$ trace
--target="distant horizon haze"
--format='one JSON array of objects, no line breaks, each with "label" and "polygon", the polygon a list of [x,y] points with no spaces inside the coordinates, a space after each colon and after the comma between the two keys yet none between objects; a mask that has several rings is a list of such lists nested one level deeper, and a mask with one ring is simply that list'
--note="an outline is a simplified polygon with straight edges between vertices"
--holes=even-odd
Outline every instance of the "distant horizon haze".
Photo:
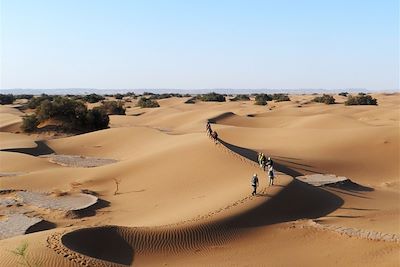
[{"label": "distant horizon haze", "polygon": [[40,0],[33,1],[25,0],[0,0],[0,90],[15,88],[42,88],[47,90],[51,88],[169,88],[197,90],[205,88],[209,90],[250,88],[257,90],[264,88],[285,88],[290,91],[305,88],[333,90],[339,88],[362,88],[376,91],[399,90],[399,0],[393,0],[334,0],[275,1],[271,0],[227,1],[192,1],[174,0],[134,1],[122,0],[118,1]]}]

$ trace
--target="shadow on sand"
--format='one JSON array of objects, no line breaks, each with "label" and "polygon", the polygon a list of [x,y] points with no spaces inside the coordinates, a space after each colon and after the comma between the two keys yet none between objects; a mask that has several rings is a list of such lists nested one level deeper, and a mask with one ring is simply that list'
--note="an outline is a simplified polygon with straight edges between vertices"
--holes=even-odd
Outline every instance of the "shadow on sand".
[{"label": "shadow on sand", "polygon": [[46,141],[35,141],[35,142],[37,146],[33,148],[14,148],[4,149],[0,150],[0,151],[9,152],[21,153],[33,156],[39,156],[51,154],[55,153],[55,151],[48,146],[45,142]]}]

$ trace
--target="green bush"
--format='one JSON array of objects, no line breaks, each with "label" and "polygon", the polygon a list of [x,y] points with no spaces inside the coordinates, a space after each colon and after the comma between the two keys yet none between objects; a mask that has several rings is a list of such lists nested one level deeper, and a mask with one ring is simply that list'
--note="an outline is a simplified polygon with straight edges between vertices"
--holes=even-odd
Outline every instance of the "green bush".
[{"label": "green bush", "polygon": [[21,129],[26,132],[32,132],[37,129],[37,127],[39,123],[39,121],[36,115],[34,114],[31,115],[23,116],[22,121]]},{"label": "green bush", "polygon": [[225,102],[226,100],[224,96],[220,94],[218,94],[214,92],[210,93],[209,93],[201,95],[198,96],[198,99],[205,102]]},{"label": "green bush", "polygon": [[15,98],[12,94],[6,94],[8,95],[2,94],[0,94],[0,104],[4,105],[5,104],[12,104],[14,102]]},{"label": "green bush", "polygon": [[267,105],[267,101],[271,101],[272,99],[272,97],[270,95],[266,94],[259,94],[255,95],[255,105]]},{"label": "green bush", "polygon": [[119,100],[123,99],[124,95],[117,93],[119,94],[115,94],[114,97]]},{"label": "green bush", "polygon": [[196,97],[192,97],[190,98],[183,103],[187,104],[195,104],[196,102]]},{"label": "green bush", "polygon": [[103,105],[99,107],[103,109],[104,109],[108,115],[125,115],[126,109],[125,109],[122,101],[103,101],[102,104]]},{"label": "green bush", "polygon": [[347,100],[345,101],[345,105],[377,105],[377,99],[373,98],[369,95],[367,95],[363,94],[363,95],[360,94],[356,96],[349,95]]},{"label": "green bush", "polygon": [[92,93],[94,94],[90,94],[83,97],[84,101],[91,103],[96,103],[105,99],[104,96],[103,96],[96,94]]},{"label": "green bush", "polygon": [[230,99],[230,101],[249,101],[250,99],[251,98],[247,95],[245,94],[241,94],[237,95],[233,98]]},{"label": "green bush", "polygon": [[276,102],[290,101],[290,99],[288,95],[286,94],[273,94],[272,96],[272,100],[274,100]]},{"label": "green bush", "polygon": [[348,92],[341,92],[337,95],[347,97],[348,96]]},{"label": "green bush", "polygon": [[335,102],[335,98],[333,96],[325,94],[323,94],[323,96],[316,97],[311,101],[315,102],[329,104],[334,104]]},{"label": "green bush", "polygon": [[160,106],[156,100],[149,99],[144,97],[141,97],[138,102],[137,105],[138,106],[142,108],[155,108],[160,107]]},{"label": "green bush", "polygon": [[41,103],[42,102],[46,100],[52,101],[54,97],[46,94],[42,94],[42,95],[38,97],[34,97],[32,98],[28,101],[27,106],[28,108],[33,109],[37,108]]},{"label": "green bush", "polygon": [[109,117],[104,109],[103,109],[99,107],[96,107],[91,110],[88,110],[87,114],[86,115],[86,122],[87,126],[89,129],[87,130],[96,130],[105,129],[108,127],[109,123]]},{"label": "green bush", "polygon": [[109,118],[105,109],[103,108],[95,108],[91,110],[88,110],[85,104],[81,101],[72,99],[65,97],[56,96],[53,100],[46,99],[42,101],[35,111],[35,114],[24,118],[22,128],[25,131],[34,131],[39,123],[43,122],[49,119],[55,119],[63,124],[56,127],[64,131],[89,131],[107,128],[109,122]]}]

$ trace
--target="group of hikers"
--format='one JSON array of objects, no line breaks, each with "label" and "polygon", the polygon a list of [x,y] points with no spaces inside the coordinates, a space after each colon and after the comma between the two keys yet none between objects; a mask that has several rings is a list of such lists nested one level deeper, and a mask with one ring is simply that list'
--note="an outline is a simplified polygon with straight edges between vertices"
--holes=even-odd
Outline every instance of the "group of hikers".
[{"label": "group of hikers", "polygon": [[218,143],[218,134],[217,132],[212,130],[211,126],[209,121],[207,121],[206,128],[207,135],[211,138],[212,138],[215,143]]},{"label": "group of hikers", "polygon": [[[274,185],[274,180],[275,176],[273,166],[273,161],[269,156],[267,159],[263,152],[259,152],[258,155],[258,161],[260,168],[265,172],[267,167],[267,174],[269,178],[269,186]],[[209,121],[207,121],[206,126],[206,131],[208,136],[217,144],[218,142],[218,136],[217,132],[212,130],[211,126]],[[251,181],[251,185],[253,188],[252,196],[256,195],[258,186],[259,184],[259,180],[257,174],[255,173],[252,178]]]},{"label": "group of hikers", "polygon": [[[260,168],[264,171],[265,171],[267,166],[267,174],[269,178],[269,186],[274,185],[274,180],[275,176],[273,166],[273,161],[269,156],[267,160],[266,156],[261,152],[259,152],[258,155],[258,161]],[[252,194],[253,196],[256,195],[257,191],[257,188],[259,184],[259,182],[257,174],[255,173],[252,178],[251,181],[251,185],[253,188]]]}]

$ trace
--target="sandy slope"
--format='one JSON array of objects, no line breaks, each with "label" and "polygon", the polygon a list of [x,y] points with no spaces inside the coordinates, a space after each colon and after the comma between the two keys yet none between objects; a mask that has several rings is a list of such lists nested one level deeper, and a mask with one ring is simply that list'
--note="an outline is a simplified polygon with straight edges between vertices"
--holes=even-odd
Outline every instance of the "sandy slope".
[{"label": "sandy slope", "polygon": [[[0,260],[3,266],[15,266],[17,258],[8,251],[25,240],[30,243],[29,251],[31,257],[42,262],[43,266],[78,266],[85,264],[92,266],[117,266],[133,264],[140,266],[266,266],[338,266],[399,266],[399,243],[368,240],[319,229],[300,219],[313,219],[322,224],[343,226],[385,233],[400,234],[399,179],[399,95],[377,95],[379,107],[345,107],[340,104],[330,106],[308,102],[312,96],[292,96],[292,102],[269,103],[267,107],[256,106],[251,102],[242,102],[182,104],[186,99],[171,98],[160,101],[161,109],[129,108],[126,116],[111,116],[111,129],[70,137],[49,140],[40,144],[39,151],[53,151],[59,154],[81,155],[117,159],[117,163],[94,168],[63,167],[38,157],[17,152],[38,154],[34,149],[38,137],[18,134],[1,133],[1,148],[14,150],[0,153],[0,172],[23,172],[17,176],[0,178],[1,188],[18,188],[49,191],[56,189],[65,190],[89,189],[98,193],[104,202],[95,215],[78,219],[63,218],[62,214],[40,211],[46,219],[55,223],[57,229],[12,238],[0,241]],[[360,185],[356,188],[316,188],[292,179],[290,176],[317,172],[343,175]],[[266,176],[245,157],[253,158],[256,151],[263,151],[275,159],[278,171],[277,186],[266,188]],[[213,117],[214,125],[230,150],[221,145],[215,146],[204,134],[204,121]],[[250,197],[250,178],[255,171],[259,174],[263,191],[258,197]],[[119,194],[115,195],[115,178],[120,182]],[[232,154],[231,149],[242,155]],[[345,100],[337,96],[339,102]]]}]

